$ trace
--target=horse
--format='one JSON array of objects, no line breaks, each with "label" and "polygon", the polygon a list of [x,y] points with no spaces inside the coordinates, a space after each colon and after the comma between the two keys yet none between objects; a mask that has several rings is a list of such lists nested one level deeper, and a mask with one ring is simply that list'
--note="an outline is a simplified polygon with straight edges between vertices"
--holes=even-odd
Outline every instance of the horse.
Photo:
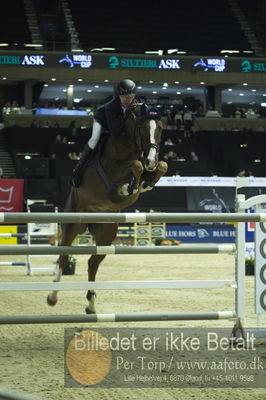
[{"label": "horse", "polygon": [[[141,194],[152,189],[162,176],[167,172],[168,166],[166,162],[159,160],[159,149],[163,125],[157,109],[148,107],[142,103],[137,103],[129,108],[125,116],[123,133],[118,136],[107,135],[99,145],[98,153],[94,160],[85,167],[81,179],[80,187],[71,187],[64,212],[119,212],[135,203]],[[96,246],[110,246],[116,237],[118,224],[114,223],[65,223],[60,226],[62,234],[60,244],[62,246],[70,246],[77,235],[83,233],[87,228],[93,236]],[[95,281],[97,270],[106,255],[92,255],[88,261],[88,281]],[[88,290],[86,297],[89,303],[85,309],[87,314],[96,313],[95,302],[96,292]],[[64,269],[68,262],[68,255],[60,255],[59,260],[59,266],[55,281],[59,282]],[[47,298],[47,303],[54,306],[57,302],[57,291],[52,291]]]}]

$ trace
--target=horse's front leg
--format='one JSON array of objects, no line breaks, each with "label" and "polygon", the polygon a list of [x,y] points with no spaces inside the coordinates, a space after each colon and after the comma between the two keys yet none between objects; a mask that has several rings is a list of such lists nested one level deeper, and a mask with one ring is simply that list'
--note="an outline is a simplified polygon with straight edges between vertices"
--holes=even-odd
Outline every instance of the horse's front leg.
[{"label": "horse's front leg", "polygon": [[124,174],[127,175],[131,176],[129,182],[125,183],[120,186],[118,190],[118,194],[122,196],[127,196],[132,194],[133,193],[137,193],[140,181],[141,176],[144,170],[142,163],[138,160],[130,160],[132,161],[128,161],[124,164],[121,167]]},{"label": "horse's front leg", "polygon": [[165,175],[168,169],[168,165],[167,163],[163,161],[159,161],[156,170],[153,172],[144,172],[142,178],[141,177],[141,182],[139,186],[139,192],[143,193],[144,192],[152,190],[161,177]]},{"label": "horse's front leg", "polygon": [[[61,241],[60,246],[71,246],[72,242],[79,232],[80,233],[84,232],[86,229],[86,224],[82,224],[66,223],[67,224],[62,224],[62,237]],[[59,260],[59,265],[56,276],[54,282],[60,282],[62,274],[64,270],[64,269],[67,265],[69,256],[67,255],[60,255]],[[48,293],[47,301],[48,305],[53,306],[57,303],[57,301],[58,291],[52,291],[49,295]]]}]

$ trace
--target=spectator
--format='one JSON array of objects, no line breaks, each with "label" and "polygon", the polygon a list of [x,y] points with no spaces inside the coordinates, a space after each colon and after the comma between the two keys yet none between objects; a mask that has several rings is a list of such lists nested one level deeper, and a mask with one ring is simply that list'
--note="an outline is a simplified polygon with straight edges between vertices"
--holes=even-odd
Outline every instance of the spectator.
[{"label": "spectator", "polygon": [[239,177],[245,177],[246,175],[246,170],[242,169],[244,170],[240,170],[237,175]]},{"label": "spectator", "polygon": [[193,115],[191,111],[186,107],[185,109],[183,118],[184,122],[184,137],[190,137],[191,135],[191,130],[194,124],[193,117]]},{"label": "spectator", "polygon": [[163,156],[164,160],[172,161],[176,161],[177,155],[175,152],[171,151],[170,151]]},{"label": "spectator", "polygon": [[236,109],[234,115],[235,118],[242,118],[244,117],[244,113],[242,109],[240,107],[236,107]]},{"label": "spectator", "polygon": [[0,179],[3,179],[3,170],[1,166],[0,169]]},{"label": "spectator", "polygon": [[39,128],[39,124],[37,120],[35,119],[34,119],[31,124],[30,127],[33,128]]},{"label": "spectator", "polygon": [[197,154],[193,151],[190,153],[191,157],[191,161],[199,161],[199,158]]},{"label": "spectator", "polygon": [[167,146],[171,145],[170,146],[174,145],[174,144],[171,138],[167,138],[165,142],[164,141],[164,145],[169,145]]},{"label": "spectator", "polygon": [[50,126],[53,128],[60,128],[60,126],[58,122],[59,121],[54,121],[52,125]]},{"label": "spectator", "polygon": [[57,134],[55,138],[55,139],[54,143],[57,144],[61,144],[62,143],[62,139],[60,134]]},{"label": "spectator", "polygon": [[183,120],[182,113],[179,111],[178,110],[174,116],[174,119],[177,131],[179,132],[180,131],[183,124]]},{"label": "spectator", "polygon": [[181,175],[180,171],[178,170],[177,169],[173,175],[173,177],[180,177]]}]

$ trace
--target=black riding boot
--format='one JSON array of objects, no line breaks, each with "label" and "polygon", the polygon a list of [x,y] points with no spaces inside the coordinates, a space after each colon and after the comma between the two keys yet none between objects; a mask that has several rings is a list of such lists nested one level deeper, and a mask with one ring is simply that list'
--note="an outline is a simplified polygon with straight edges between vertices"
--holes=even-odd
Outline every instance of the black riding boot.
[{"label": "black riding boot", "polygon": [[91,155],[93,151],[87,144],[86,145],[82,153],[81,157],[73,171],[73,172],[70,178],[70,184],[74,186],[75,187],[79,187],[81,182],[81,173],[86,163]]}]

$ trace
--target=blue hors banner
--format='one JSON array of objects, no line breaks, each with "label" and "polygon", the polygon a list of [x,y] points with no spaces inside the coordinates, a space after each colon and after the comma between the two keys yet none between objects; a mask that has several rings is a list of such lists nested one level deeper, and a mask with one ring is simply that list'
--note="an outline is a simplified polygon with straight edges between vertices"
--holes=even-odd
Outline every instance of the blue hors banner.
[{"label": "blue hors banner", "polygon": [[166,230],[166,237],[175,239],[180,241],[184,243],[235,243],[235,227],[221,224],[221,226],[211,226],[199,225],[195,226],[183,225],[167,225]]}]

